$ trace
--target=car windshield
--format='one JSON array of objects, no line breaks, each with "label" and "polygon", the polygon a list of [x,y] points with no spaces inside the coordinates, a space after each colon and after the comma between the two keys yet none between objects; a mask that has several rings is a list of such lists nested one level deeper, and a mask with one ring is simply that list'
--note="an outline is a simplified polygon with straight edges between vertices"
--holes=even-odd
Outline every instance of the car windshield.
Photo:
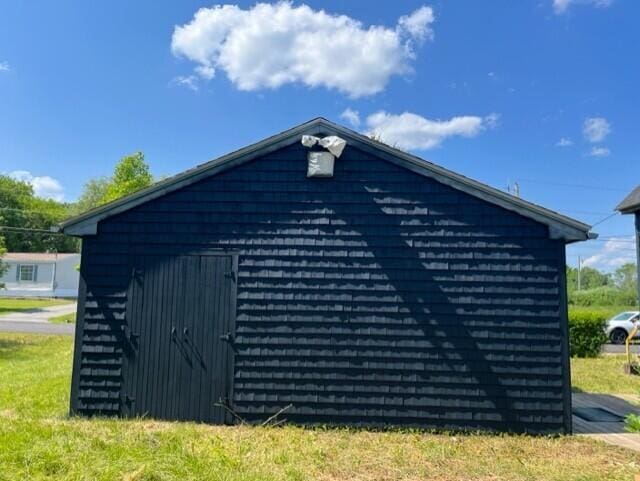
[{"label": "car windshield", "polygon": [[622,321],[629,320],[636,315],[636,312],[624,312],[617,315],[610,320],[617,321]]}]

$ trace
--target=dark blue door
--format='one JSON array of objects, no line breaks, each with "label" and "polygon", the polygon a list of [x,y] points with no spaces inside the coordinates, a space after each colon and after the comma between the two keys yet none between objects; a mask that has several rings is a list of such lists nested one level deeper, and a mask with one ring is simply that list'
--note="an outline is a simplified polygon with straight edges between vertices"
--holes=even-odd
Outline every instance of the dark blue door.
[{"label": "dark blue door", "polygon": [[130,416],[147,416],[160,419],[191,420],[214,423],[226,423],[231,421],[228,406],[231,395],[233,372],[233,340],[235,320],[237,258],[232,254],[212,251],[204,254],[163,256],[147,255],[135,256],[132,262],[132,276],[128,292],[126,327],[124,333],[126,348],[123,357],[123,387],[122,414]]}]

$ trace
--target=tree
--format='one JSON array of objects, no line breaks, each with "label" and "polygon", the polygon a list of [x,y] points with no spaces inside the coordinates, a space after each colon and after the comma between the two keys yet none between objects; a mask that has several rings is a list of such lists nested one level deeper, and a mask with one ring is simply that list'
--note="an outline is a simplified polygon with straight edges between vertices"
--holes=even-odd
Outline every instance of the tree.
[{"label": "tree", "polygon": [[6,176],[0,175],[0,224],[9,228],[2,230],[6,249],[10,252],[78,252],[78,240],[47,231],[70,215],[70,205],[49,199],[45,199],[35,196],[31,184]]},{"label": "tree", "polygon": [[620,289],[624,291],[635,291],[637,288],[637,271],[636,264],[632,263],[626,263],[621,266],[617,268],[613,274],[613,280],[616,286]]},{"label": "tree", "polygon": [[153,177],[147,164],[144,159],[144,154],[141,152],[137,152],[131,155],[123,157],[120,162],[116,165],[114,174],[106,190],[105,201],[109,202],[149,186],[153,183]]},{"label": "tree", "polygon": [[[610,285],[611,283],[611,278],[609,274],[601,272],[595,268],[589,267],[582,267],[580,271],[580,289],[585,290]],[[567,266],[567,285],[569,292],[577,290],[578,286],[578,269],[573,267]]]},{"label": "tree", "polygon": [[76,215],[82,213],[151,185],[155,181],[148,165],[144,159],[144,154],[139,151],[133,154],[123,157],[115,167],[112,177],[101,177],[89,180],[85,185],[82,193],[80,197],[73,207],[73,211]]},{"label": "tree", "polygon": [[111,180],[107,177],[100,177],[98,178],[89,180],[84,186],[82,193],[78,200],[73,207],[73,213],[78,214],[82,213],[106,203],[106,196]]}]

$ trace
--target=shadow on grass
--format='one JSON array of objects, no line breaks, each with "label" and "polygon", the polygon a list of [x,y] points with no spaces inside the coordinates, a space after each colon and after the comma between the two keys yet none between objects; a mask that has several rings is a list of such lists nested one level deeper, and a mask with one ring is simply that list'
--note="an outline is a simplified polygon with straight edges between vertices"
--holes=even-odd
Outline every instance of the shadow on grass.
[{"label": "shadow on grass", "polygon": [[11,338],[4,337],[0,338],[0,360],[7,360],[13,358],[26,348],[39,344],[39,342],[35,339],[30,339],[23,335],[12,336]]}]

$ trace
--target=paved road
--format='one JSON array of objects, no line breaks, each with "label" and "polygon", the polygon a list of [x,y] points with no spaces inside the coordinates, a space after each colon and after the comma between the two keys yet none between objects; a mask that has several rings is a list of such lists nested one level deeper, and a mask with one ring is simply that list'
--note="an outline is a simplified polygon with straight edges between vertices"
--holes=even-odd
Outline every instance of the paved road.
[{"label": "paved road", "polygon": [[0,332],[32,333],[66,335],[73,335],[75,331],[75,324],[56,324],[45,322],[16,322],[0,320]]},{"label": "paved road", "polygon": [[30,333],[53,334],[73,335],[75,331],[75,324],[56,324],[48,322],[49,318],[69,313],[75,312],[76,308],[76,303],[46,307],[24,312],[7,314],[0,317],[0,332],[21,332]]},{"label": "paved road", "polygon": [[[622,354],[626,352],[625,345],[604,344],[602,353],[617,354]],[[638,354],[640,354],[640,344],[631,344],[631,352]]]}]

